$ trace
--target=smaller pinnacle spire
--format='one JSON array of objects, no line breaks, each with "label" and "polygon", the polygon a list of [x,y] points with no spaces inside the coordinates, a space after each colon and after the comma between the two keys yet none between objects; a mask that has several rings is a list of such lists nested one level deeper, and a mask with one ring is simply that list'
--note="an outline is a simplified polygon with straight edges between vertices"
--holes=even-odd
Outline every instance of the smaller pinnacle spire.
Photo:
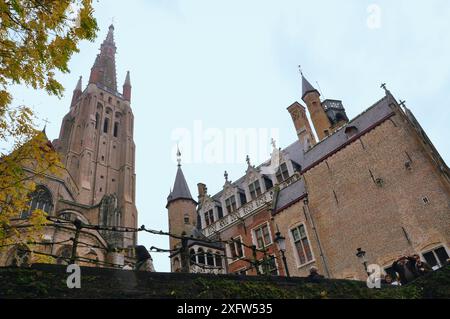
[{"label": "smaller pinnacle spire", "polygon": [[124,85],[131,86],[130,73],[130,71],[127,71],[127,73]]},{"label": "smaller pinnacle spire", "polygon": [[320,95],[316,88],[314,88],[306,78],[303,73],[301,68],[299,65],[300,69],[300,73],[302,78],[302,99],[304,99],[307,94],[312,92],[316,92]]},{"label": "smaller pinnacle spire", "polygon": [[82,76],[80,76],[78,81],[77,83],[77,87],[76,85],[75,91],[82,91]]},{"label": "smaller pinnacle spire", "polygon": [[249,155],[246,156],[246,161],[249,167],[251,166],[251,161]]},{"label": "smaller pinnacle spire", "polygon": [[224,174],[225,180],[227,184],[228,182],[228,178],[229,176],[227,171],[225,171]]}]

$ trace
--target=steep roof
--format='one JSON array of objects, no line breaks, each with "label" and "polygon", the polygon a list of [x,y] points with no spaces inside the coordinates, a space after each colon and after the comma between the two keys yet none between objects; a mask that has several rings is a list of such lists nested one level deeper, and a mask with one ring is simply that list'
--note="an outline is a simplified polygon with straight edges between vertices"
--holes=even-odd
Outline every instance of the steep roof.
[{"label": "steep roof", "polygon": [[173,188],[167,199],[167,206],[172,202],[179,199],[184,199],[191,200],[195,202],[192,197],[187,183],[180,165],[179,164],[178,168]]},{"label": "steep roof", "polygon": [[304,76],[302,73],[302,99],[309,93],[314,91],[320,94],[309,82]]}]

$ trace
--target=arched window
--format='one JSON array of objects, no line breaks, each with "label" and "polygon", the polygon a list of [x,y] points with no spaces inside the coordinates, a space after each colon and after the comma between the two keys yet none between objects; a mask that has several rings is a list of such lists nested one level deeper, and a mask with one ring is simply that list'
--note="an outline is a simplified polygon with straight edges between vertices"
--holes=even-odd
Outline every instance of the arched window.
[{"label": "arched window", "polygon": [[104,133],[108,133],[109,127],[109,118],[105,118],[103,130]]},{"label": "arched window", "polygon": [[52,196],[50,192],[46,187],[42,186],[38,186],[34,192],[29,195],[30,199],[27,210],[23,211],[20,217],[24,219],[30,217],[32,213],[36,210],[41,210],[47,213],[51,213],[53,209],[53,205]]},{"label": "arched window", "polygon": [[212,252],[210,251],[208,251],[207,254],[207,265],[210,266],[214,266],[214,257]]},{"label": "arched window", "polygon": [[198,264],[204,265],[205,263],[205,257],[204,250],[201,248],[199,248],[198,251],[197,256],[198,254]]},{"label": "arched window", "polygon": [[192,265],[197,263],[196,258],[196,254],[194,249],[191,249],[190,252],[190,264]]},{"label": "arched window", "polygon": [[119,127],[119,123],[117,122],[115,122],[114,127],[114,137],[118,137]]},{"label": "arched window", "polygon": [[67,265],[69,264],[72,253],[72,248],[69,246],[66,246],[62,247],[57,255],[59,256],[56,261],[57,264],[60,265]]},{"label": "arched window", "polygon": [[31,253],[26,245],[17,245],[10,252],[6,262],[6,266],[21,267],[25,267],[30,266],[31,262]]},{"label": "arched window", "polygon": [[98,129],[100,118],[100,117],[99,113],[96,113],[95,120],[96,118],[95,123],[95,129]]}]

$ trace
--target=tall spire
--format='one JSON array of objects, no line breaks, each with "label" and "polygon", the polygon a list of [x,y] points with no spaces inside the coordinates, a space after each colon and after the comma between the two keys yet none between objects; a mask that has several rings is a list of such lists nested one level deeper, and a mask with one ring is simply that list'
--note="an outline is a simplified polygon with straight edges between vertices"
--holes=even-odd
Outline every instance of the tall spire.
[{"label": "tall spire", "polygon": [[117,92],[117,84],[116,73],[115,58],[116,50],[117,50],[114,39],[114,27],[115,26],[111,25],[106,38],[100,47],[100,51],[91,70],[91,73],[89,83],[93,83],[110,90],[110,91]]}]

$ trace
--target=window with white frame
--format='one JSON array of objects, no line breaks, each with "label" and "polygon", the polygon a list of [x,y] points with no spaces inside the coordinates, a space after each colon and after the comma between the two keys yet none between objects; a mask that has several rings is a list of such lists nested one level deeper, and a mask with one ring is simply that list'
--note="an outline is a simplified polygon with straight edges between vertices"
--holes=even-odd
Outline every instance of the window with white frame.
[{"label": "window with white frame", "polygon": [[236,199],[234,195],[225,200],[226,208],[228,213],[230,214],[237,210],[237,208]]},{"label": "window with white frame", "polygon": [[292,235],[294,242],[295,247],[300,265],[306,264],[307,263],[313,260],[313,258],[309,240],[307,235],[305,226],[302,224],[291,230]]},{"label": "window with white frame", "polygon": [[288,164],[285,163],[281,164],[277,172],[276,176],[278,183],[281,183],[289,178],[289,174],[287,165]]},{"label": "window with white frame", "polygon": [[438,269],[444,266],[449,258],[449,256],[445,247],[441,246],[431,250],[423,252],[422,255],[425,260],[433,269],[434,270]]},{"label": "window with white frame", "polygon": [[250,195],[252,200],[256,199],[256,198],[262,194],[261,188],[259,180],[256,180],[256,181],[250,184],[249,187]]},{"label": "window with white frame", "polygon": [[214,223],[215,222],[214,217],[214,212],[212,208],[211,210],[207,211],[204,215],[206,226],[208,226]]},{"label": "window with white frame", "polygon": [[278,269],[276,261],[276,257],[271,255],[265,260],[261,260],[260,263],[261,263],[259,266],[260,272],[265,275],[270,275],[275,276],[279,275]]},{"label": "window with white frame", "polygon": [[271,244],[272,244],[272,241],[268,224],[266,223],[253,230],[254,237],[257,248],[260,249],[266,247]]},{"label": "window with white frame", "polygon": [[233,239],[229,245],[231,256],[233,260],[236,260],[241,258],[244,257],[242,242],[240,237],[237,237]]}]

